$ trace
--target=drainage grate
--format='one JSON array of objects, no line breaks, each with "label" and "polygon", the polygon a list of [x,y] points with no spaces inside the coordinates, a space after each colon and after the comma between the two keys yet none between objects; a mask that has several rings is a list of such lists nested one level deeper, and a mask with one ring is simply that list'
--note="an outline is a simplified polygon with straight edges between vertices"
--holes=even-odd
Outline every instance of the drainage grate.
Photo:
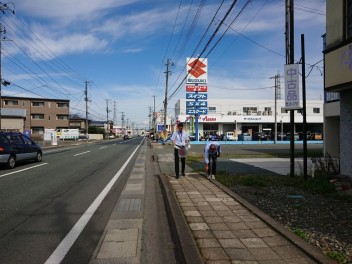
[{"label": "drainage grate", "polygon": [[141,199],[122,199],[119,203],[118,208],[117,206],[117,211],[140,211],[141,209]]}]

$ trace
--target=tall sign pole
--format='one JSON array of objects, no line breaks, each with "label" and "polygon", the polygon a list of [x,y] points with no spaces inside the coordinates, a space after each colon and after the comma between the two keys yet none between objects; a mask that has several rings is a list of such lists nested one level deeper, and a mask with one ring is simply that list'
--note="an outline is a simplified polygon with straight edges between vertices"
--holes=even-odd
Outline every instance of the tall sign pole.
[{"label": "tall sign pole", "polygon": [[303,112],[302,111],[303,117],[303,168],[304,178],[307,179],[307,139],[306,132],[307,134],[306,117],[306,91],[305,62],[305,45],[304,34],[301,34],[301,44],[302,64],[302,88]]},{"label": "tall sign pole", "polygon": [[167,103],[168,89],[168,85],[169,69],[170,59],[167,59],[166,66],[166,73],[165,71],[166,77],[166,83],[165,92],[164,109],[164,124],[163,133],[166,140],[167,137],[167,132],[166,128],[167,124],[166,125],[167,119]]},{"label": "tall sign pole", "polygon": [[[294,0],[286,0],[286,64],[294,64]],[[295,148],[294,143],[294,109],[291,109],[290,112],[290,174],[292,178],[295,174],[294,159]],[[285,71],[285,77],[286,75],[286,69]]]}]

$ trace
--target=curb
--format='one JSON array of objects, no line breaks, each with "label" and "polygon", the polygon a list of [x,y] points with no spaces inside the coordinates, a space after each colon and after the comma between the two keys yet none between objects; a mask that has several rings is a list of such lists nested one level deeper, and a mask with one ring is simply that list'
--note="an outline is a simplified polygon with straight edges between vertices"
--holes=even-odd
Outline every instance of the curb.
[{"label": "curb", "polygon": [[323,264],[336,264],[336,261],[335,261],[324,254],[317,248],[313,246],[304,240],[287,229],[279,223],[274,219],[247,201],[243,198],[233,192],[232,190],[215,180],[211,180],[214,184],[226,193],[238,201],[242,205],[267,224],[277,232],[279,233],[287,239],[308,256],[318,263]]},{"label": "curb", "polygon": [[[179,205],[176,197],[167,178],[169,176],[158,174],[160,184],[164,199],[165,205],[168,215],[170,226],[171,231],[174,235],[176,247],[176,254],[179,258],[179,263],[204,264],[203,260],[201,256],[198,248],[188,225],[184,216],[184,214]],[[153,153],[153,161],[157,161],[157,160]]]}]

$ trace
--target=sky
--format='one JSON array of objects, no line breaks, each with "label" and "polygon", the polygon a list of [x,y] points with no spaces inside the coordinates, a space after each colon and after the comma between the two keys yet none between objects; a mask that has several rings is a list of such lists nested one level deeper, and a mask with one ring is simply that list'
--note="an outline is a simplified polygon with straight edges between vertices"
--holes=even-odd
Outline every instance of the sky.
[{"label": "sky", "polygon": [[[103,121],[108,119],[119,125],[123,121],[136,128],[148,128],[151,114],[154,110],[158,112],[164,108],[166,84],[166,65],[169,60],[167,113],[173,117],[175,104],[180,99],[185,99],[186,62],[188,57],[202,56],[208,58],[208,99],[274,99],[274,75],[283,73],[285,58],[285,0],[143,0],[12,0],[12,2],[1,1],[9,8],[2,13],[0,22],[7,32],[2,32],[1,61],[2,79],[9,81],[12,85],[2,86],[2,95],[70,100],[70,113],[85,117],[86,106],[85,89],[87,85],[89,119]],[[295,63],[301,59],[301,34],[305,34],[307,100],[323,99],[323,41],[322,36],[325,32],[325,0],[294,0]],[[282,96],[284,84],[281,78]]]}]

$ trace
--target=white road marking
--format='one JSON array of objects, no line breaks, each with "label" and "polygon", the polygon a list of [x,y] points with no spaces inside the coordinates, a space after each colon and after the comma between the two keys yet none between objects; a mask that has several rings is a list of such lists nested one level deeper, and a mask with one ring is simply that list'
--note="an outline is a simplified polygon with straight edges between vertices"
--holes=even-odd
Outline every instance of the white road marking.
[{"label": "white road marking", "polygon": [[38,167],[49,164],[47,163],[41,163],[41,164],[30,167],[23,169],[15,171],[1,175],[0,174],[0,178],[3,177],[13,174],[28,170]]},{"label": "white road marking", "polygon": [[52,254],[44,264],[56,264],[60,263],[64,258],[85,227],[101,203],[109,192],[128,164],[139,147],[143,142],[143,140],[136,148],[129,158],[101,192],[73,227],[61,242]]},{"label": "white road marking", "polygon": [[104,147],[100,147],[99,149],[103,149],[107,147],[108,146],[102,146]]},{"label": "white road marking", "polygon": [[77,156],[88,153],[91,151],[87,151],[73,155],[73,156]]}]

